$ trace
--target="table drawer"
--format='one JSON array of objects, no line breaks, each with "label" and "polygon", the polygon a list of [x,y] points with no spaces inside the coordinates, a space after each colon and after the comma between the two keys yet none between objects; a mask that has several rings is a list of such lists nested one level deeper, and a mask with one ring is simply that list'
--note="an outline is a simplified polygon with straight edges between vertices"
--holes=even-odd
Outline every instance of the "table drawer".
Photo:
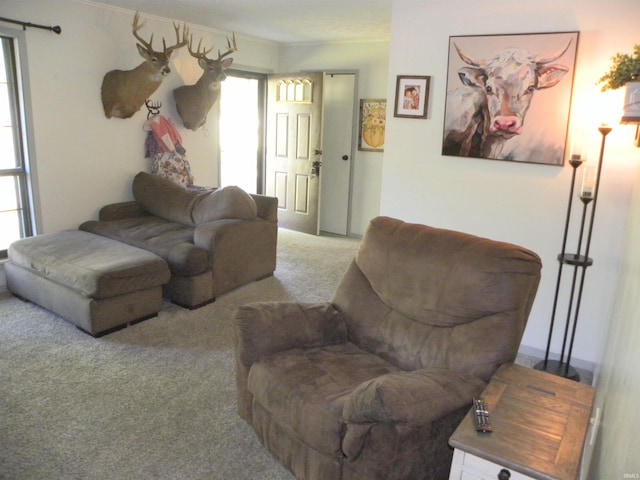
[{"label": "table drawer", "polygon": [[497,480],[500,472],[503,468],[510,473],[509,480],[534,480],[533,477],[526,476],[513,470],[483,459],[476,456],[459,450],[455,450],[452,467],[450,480]]}]

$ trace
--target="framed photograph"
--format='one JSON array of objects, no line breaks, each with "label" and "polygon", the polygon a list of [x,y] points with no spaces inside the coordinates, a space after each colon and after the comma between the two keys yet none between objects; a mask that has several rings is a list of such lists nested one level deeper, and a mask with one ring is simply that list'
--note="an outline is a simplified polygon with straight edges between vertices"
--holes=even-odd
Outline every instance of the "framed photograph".
[{"label": "framed photograph", "polygon": [[397,77],[394,117],[400,117],[426,119],[427,113],[430,80],[430,76],[416,76],[402,75]]},{"label": "framed photograph", "polygon": [[553,33],[467,36],[451,36],[449,40],[447,87],[443,134],[442,155],[468,157],[563,166],[579,32]]},{"label": "framed photograph", "polygon": [[386,107],[387,103],[386,99],[361,99],[359,113],[359,133],[358,150],[365,151],[382,152],[384,148],[386,117]]}]

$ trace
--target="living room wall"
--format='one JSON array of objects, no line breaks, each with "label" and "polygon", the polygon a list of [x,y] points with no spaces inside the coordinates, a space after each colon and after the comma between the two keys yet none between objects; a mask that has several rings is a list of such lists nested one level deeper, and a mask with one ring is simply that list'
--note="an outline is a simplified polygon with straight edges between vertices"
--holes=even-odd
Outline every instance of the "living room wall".
[{"label": "living room wall", "polygon": [[[131,29],[133,12],[119,8],[105,7],[85,0],[9,0],[0,2],[2,16],[39,24],[62,26],[61,36],[39,29],[27,29],[26,35],[35,149],[34,155],[39,199],[41,234],[75,227],[84,220],[96,217],[99,207],[106,203],[131,199],[131,179],[139,170],[150,170],[150,164],[144,157],[146,106],[129,119],[106,118],[101,104],[100,89],[104,73],[114,69],[131,69],[142,62]],[[173,101],[172,90],[180,85],[194,83],[203,72],[185,48],[174,51],[171,60],[171,72],[151,98],[162,103],[161,113],[172,119],[179,128],[196,183],[200,185],[217,185],[217,166],[218,142],[213,111],[204,128],[194,132],[182,128]],[[278,46],[274,43],[238,35],[239,52],[234,53],[234,66],[261,72],[277,71],[279,57]],[[142,20],[146,23],[139,33],[145,40],[154,33],[154,48],[161,49],[163,36],[169,46],[175,42],[175,34],[171,20],[147,15],[142,12]],[[202,37],[204,45],[224,48],[228,32],[222,32],[195,25],[188,25],[196,40]]]},{"label": "living room wall", "polygon": [[[600,93],[595,81],[608,67],[610,56],[619,51],[630,51],[634,42],[640,5],[633,0],[617,0],[606,4],[595,1],[526,1],[519,2],[459,0],[455,2],[394,0],[392,42],[346,48],[342,45],[279,47],[273,43],[239,36],[240,51],[234,55],[236,65],[259,71],[296,71],[306,69],[359,69],[359,98],[395,97],[395,75],[432,75],[431,96],[427,120],[400,119],[389,113],[384,154],[357,152],[352,203],[352,232],[363,233],[369,219],[379,213],[519,243],[541,255],[545,266],[539,292],[523,342],[524,349],[539,350],[545,347],[557,266],[555,259],[560,246],[571,168],[441,156],[440,152],[445,95],[448,39],[450,35],[540,32],[580,30],[570,132],[588,131],[589,157],[596,159],[599,139],[596,127],[603,120],[616,123],[622,92]],[[37,187],[39,194],[41,233],[71,228],[87,218],[96,217],[98,207],[108,202],[129,199],[131,174],[149,167],[143,156],[145,108],[130,119],[105,119],[98,92],[104,72],[116,68],[132,68],[141,61],[131,34],[131,11],[103,7],[86,0],[29,0],[0,0],[3,16],[50,25],[60,24],[64,32],[59,36],[35,28],[26,31],[34,131]],[[574,357],[596,363],[600,358],[620,263],[620,246],[627,223],[628,205],[640,150],[632,148],[633,127],[617,125],[608,138],[604,173],[591,255],[596,262],[588,271]],[[198,184],[216,185],[215,156],[218,149],[215,131],[206,128],[198,132],[181,131]],[[173,87],[194,81],[201,73],[184,48],[173,55],[174,70],[152,98],[163,102],[163,113],[177,119],[171,97]],[[143,16],[147,22],[142,34],[153,31],[157,43],[163,35],[170,43],[175,36],[170,20]],[[192,32],[209,44],[223,45],[225,33],[193,25]]]},{"label": "living room wall", "polygon": [[[99,95],[102,78],[108,70],[133,68],[142,61],[135,47],[135,40],[131,33],[132,11],[101,5],[88,0],[59,0],[54,3],[44,0],[0,0],[3,16],[48,25],[60,24],[63,30],[60,37],[39,29],[30,29],[26,32],[34,119],[35,155],[40,203],[41,233],[73,227],[85,219],[96,215],[98,207],[108,202],[129,199],[131,174],[150,167],[142,155],[145,132],[141,129],[147,115],[145,106],[130,119],[105,119]],[[356,70],[359,75],[358,90],[360,97],[377,98],[385,97],[388,61],[388,41],[365,43],[303,44],[286,47],[251,37],[238,36],[239,51],[234,54],[234,68],[265,73],[310,70]],[[355,151],[352,202],[352,233],[362,235],[370,219],[378,213],[382,154]],[[218,144],[214,107],[205,128],[195,132],[179,128],[198,184],[217,186],[217,164]],[[184,47],[173,54],[171,63],[173,70],[151,99],[163,102],[162,113],[179,123],[170,92],[179,85],[195,82],[202,72]],[[140,34],[146,38],[154,32],[155,46],[159,48],[163,35],[169,44],[176,38],[170,19],[149,16],[142,12],[142,19],[147,22]],[[227,33],[196,25],[189,25],[196,40],[202,36],[205,45],[224,46]]]},{"label": "living room wall", "polygon": [[[381,191],[381,213],[411,221],[460,230],[500,240],[510,241],[532,249],[540,255],[544,264],[542,280],[523,340],[523,353],[540,353],[546,345],[558,267],[556,257],[560,250],[572,168],[568,164],[563,167],[447,156],[441,154],[447,74],[449,36],[580,31],[569,131],[570,136],[580,136],[589,159],[597,162],[601,137],[596,127],[602,122],[609,122],[615,129],[608,137],[590,256],[595,263],[587,272],[573,355],[577,363],[599,363],[608,327],[621,259],[620,251],[627,225],[634,178],[640,164],[640,149],[633,147],[635,127],[618,125],[622,104],[622,91],[601,93],[596,81],[608,70],[611,57],[618,52],[630,53],[637,38],[640,3],[634,0],[617,0],[606,2],[580,0],[552,1],[528,0],[513,2],[494,0],[479,2],[473,0],[443,1],[394,0],[387,98],[394,99],[396,75],[430,75],[432,81],[427,120],[396,118],[388,114]],[[559,305],[556,331],[552,351],[559,352],[566,311],[564,305]],[[573,233],[569,238],[568,249],[577,249],[577,238]],[[561,302],[570,296],[566,285],[561,292]]]}]

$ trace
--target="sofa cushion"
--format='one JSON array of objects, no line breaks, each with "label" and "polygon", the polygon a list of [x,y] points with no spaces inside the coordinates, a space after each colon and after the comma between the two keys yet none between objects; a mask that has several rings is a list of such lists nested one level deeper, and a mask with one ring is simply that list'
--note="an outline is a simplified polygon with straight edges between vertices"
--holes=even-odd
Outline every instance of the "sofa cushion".
[{"label": "sofa cushion", "polygon": [[192,215],[193,204],[201,193],[189,190],[167,179],[144,172],[139,172],[134,178],[132,188],[134,199],[148,212],[158,217],[185,225],[194,226]]},{"label": "sofa cushion", "polygon": [[108,298],[123,294],[160,286],[169,281],[170,274],[166,264],[162,259],[150,252],[82,231],[71,230],[40,235],[19,240],[10,245],[8,254],[10,261],[54,282],[68,287],[92,298]]},{"label": "sofa cushion", "polygon": [[194,227],[186,226],[179,223],[169,222],[153,215],[108,221],[87,221],[80,225],[80,229],[129,244],[150,251],[164,259],[167,263],[172,273],[179,275],[195,275],[205,272],[209,267],[209,260],[207,252],[193,244]]},{"label": "sofa cushion", "polygon": [[257,215],[257,208],[255,200],[248,193],[236,186],[228,186],[221,189],[208,193],[199,195],[194,202],[192,214],[192,221],[196,225],[220,219],[242,219],[246,220],[255,219]]}]

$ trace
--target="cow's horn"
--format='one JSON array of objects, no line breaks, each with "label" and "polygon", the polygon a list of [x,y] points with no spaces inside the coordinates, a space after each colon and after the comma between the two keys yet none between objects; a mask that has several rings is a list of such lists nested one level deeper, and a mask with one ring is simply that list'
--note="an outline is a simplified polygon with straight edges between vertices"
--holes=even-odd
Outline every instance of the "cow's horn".
[{"label": "cow's horn", "polygon": [[535,60],[537,64],[546,64],[556,60],[562,56],[567,50],[571,44],[572,40],[571,38],[565,47],[557,51],[553,54],[549,56],[537,56]]},{"label": "cow's horn", "polygon": [[458,54],[463,61],[468,64],[475,67],[479,67],[483,64],[474,60],[463,52],[458,46],[455,42],[453,42]]}]

